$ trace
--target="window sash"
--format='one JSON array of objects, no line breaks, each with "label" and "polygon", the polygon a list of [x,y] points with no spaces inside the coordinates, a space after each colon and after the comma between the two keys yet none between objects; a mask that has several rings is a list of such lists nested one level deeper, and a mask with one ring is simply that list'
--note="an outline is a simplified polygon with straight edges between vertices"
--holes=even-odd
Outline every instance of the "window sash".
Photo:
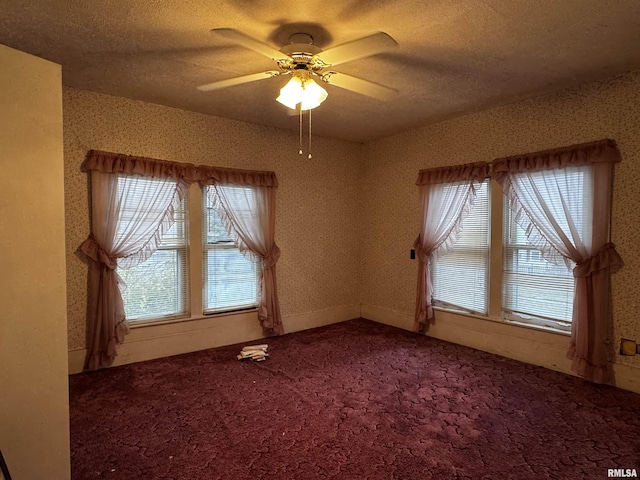
[{"label": "window sash", "polygon": [[433,289],[433,306],[483,315],[488,315],[489,262],[490,254],[490,179],[486,178],[480,185],[478,189],[475,204],[470,211],[468,217],[462,221],[462,230],[458,240],[451,250],[447,254],[437,258],[432,257],[430,266]]},{"label": "window sash", "polygon": [[140,265],[126,270],[118,268],[118,273],[127,286],[122,290],[122,294],[127,321],[135,322],[185,317],[189,314],[187,289],[188,281],[188,264],[186,246],[174,248],[161,247],[148,259]]},{"label": "window sash", "polygon": [[[570,331],[572,320],[575,291],[575,282],[572,271],[565,265],[555,265],[543,258],[540,251],[527,242],[526,234],[516,221],[516,214],[509,206],[509,199],[505,197],[503,207],[503,254],[502,295],[502,315],[504,319],[511,322],[538,326],[563,331]],[[586,193],[590,184],[587,166],[580,169],[568,169],[564,179],[568,188],[572,189],[581,200],[580,208],[582,213],[578,218],[578,227],[582,230],[589,227],[590,204]]]},{"label": "window sash", "polygon": [[[158,249],[145,262],[128,269],[117,268],[117,273],[126,284],[121,290],[127,320],[133,323],[189,317],[189,302],[188,287],[189,283],[188,252],[188,200],[184,198],[174,213],[174,222],[170,229],[163,235]],[[127,178],[123,176],[126,194],[136,196],[136,191],[129,188],[132,184],[125,184]],[[154,182],[151,178],[146,182]]]},{"label": "window sash", "polygon": [[245,257],[226,230],[219,216],[211,203],[205,187],[203,193],[203,313],[208,314],[253,308],[257,307],[261,262],[253,262]]}]

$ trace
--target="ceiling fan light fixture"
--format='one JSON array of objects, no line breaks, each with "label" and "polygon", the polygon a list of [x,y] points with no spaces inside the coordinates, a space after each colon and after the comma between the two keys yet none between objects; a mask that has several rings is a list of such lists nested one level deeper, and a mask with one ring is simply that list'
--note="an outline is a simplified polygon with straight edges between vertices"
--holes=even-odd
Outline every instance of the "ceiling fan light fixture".
[{"label": "ceiling fan light fixture", "polygon": [[301,110],[309,110],[317,107],[327,98],[328,94],[325,89],[320,86],[312,79],[307,79],[303,84],[303,88],[301,100]]},{"label": "ceiling fan light fixture", "polygon": [[295,33],[289,36],[290,44],[278,50],[237,30],[230,28],[219,28],[211,31],[216,35],[231,42],[257,52],[275,61],[278,71],[267,71],[214,82],[198,86],[199,90],[210,91],[251,82],[265,78],[284,75],[290,75],[288,82],[281,88],[276,100],[286,107],[298,112],[299,118],[299,136],[300,142],[299,155],[303,154],[302,142],[303,138],[303,115],[308,117],[309,141],[308,159],[312,158],[311,150],[312,110],[321,105],[328,96],[327,91],[314,81],[313,77],[318,77],[325,83],[382,100],[388,100],[392,93],[398,93],[394,89],[359,78],[333,71],[327,70],[335,65],[383,52],[398,45],[396,41],[383,31],[324,50],[314,44],[313,36],[303,32]]},{"label": "ceiling fan light fixture", "polygon": [[280,91],[280,95],[276,99],[278,102],[294,110],[295,110],[298,103],[300,103],[303,90],[303,84],[301,79],[295,75],[291,78]]},{"label": "ceiling fan light fixture", "polygon": [[275,99],[280,103],[294,110],[300,105],[301,110],[309,110],[318,107],[328,96],[326,90],[316,83],[313,79],[309,78],[308,73],[302,71],[299,73],[295,71],[292,77],[280,91],[280,95]]}]

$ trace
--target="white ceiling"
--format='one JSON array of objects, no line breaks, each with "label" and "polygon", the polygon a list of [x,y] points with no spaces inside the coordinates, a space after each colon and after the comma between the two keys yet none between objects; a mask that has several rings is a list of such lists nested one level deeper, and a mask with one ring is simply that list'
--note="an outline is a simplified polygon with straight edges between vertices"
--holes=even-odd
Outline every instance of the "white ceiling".
[{"label": "white ceiling", "polygon": [[198,85],[275,68],[273,60],[215,37],[209,31],[214,28],[233,27],[278,49],[288,42],[289,35],[301,31],[313,35],[316,44],[324,49],[383,30],[400,44],[396,50],[342,64],[336,70],[395,88],[400,92],[392,101],[384,102],[328,85],[329,98],[313,112],[313,132],[318,135],[362,142],[514,100],[640,68],[640,0],[353,0],[349,1],[311,0],[103,0],[3,0],[0,4],[0,43],[62,64],[64,85],[265,125],[298,131],[298,119],[274,100],[285,79],[276,77],[211,92],[196,91]]}]

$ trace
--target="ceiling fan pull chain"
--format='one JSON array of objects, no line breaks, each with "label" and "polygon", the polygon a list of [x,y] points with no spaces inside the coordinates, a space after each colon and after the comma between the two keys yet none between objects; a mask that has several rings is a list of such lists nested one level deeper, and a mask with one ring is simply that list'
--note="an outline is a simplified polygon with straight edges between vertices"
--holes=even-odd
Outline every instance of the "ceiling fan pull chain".
[{"label": "ceiling fan pull chain", "polygon": [[299,155],[303,154],[302,144],[303,126],[303,113],[302,108],[300,108],[299,113]]},{"label": "ceiling fan pull chain", "polygon": [[309,135],[308,144],[309,142],[308,151],[308,159],[310,159],[312,158],[311,149],[311,136],[312,129],[311,118],[311,114],[312,110],[310,109],[308,110],[309,116]]}]

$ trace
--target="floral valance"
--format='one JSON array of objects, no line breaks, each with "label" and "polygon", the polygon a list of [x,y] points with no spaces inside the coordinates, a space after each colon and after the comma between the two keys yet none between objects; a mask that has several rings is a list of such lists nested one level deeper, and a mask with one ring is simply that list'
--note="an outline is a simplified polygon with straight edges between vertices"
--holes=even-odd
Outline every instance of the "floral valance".
[{"label": "floral valance", "polygon": [[103,173],[123,173],[162,178],[173,178],[183,180],[190,183],[198,182],[204,185],[231,185],[271,187],[276,188],[278,184],[276,174],[270,171],[258,171],[190,164],[122,154],[94,150],[90,150],[83,165],[83,170],[88,171],[94,170]]},{"label": "floral valance", "polygon": [[499,182],[509,173],[528,172],[554,169],[572,166],[579,166],[597,163],[617,163],[621,161],[621,157],[614,140],[607,139],[598,141],[580,144],[554,149],[495,159],[491,163],[479,162],[460,165],[438,167],[420,170],[416,182],[418,186],[469,180],[481,181],[490,176]]},{"label": "floral valance", "polygon": [[507,173],[528,172],[554,169],[572,166],[582,166],[595,163],[616,163],[621,161],[621,156],[614,141],[609,139],[597,141],[526,154],[496,159],[492,162],[492,177],[499,182]]},{"label": "floral valance", "polygon": [[478,162],[469,164],[452,166],[439,167],[420,170],[416,184],[419,186],[469,180],[482,181],[489,175],[489,164],[485,162]]},{"label": "floral valance", "polygon": [[196,169],[196,177],[198,182],[202,185],[227,185],[258,186],[277,188],[278,184],[275,172],[235,169],[200,165]]}]

